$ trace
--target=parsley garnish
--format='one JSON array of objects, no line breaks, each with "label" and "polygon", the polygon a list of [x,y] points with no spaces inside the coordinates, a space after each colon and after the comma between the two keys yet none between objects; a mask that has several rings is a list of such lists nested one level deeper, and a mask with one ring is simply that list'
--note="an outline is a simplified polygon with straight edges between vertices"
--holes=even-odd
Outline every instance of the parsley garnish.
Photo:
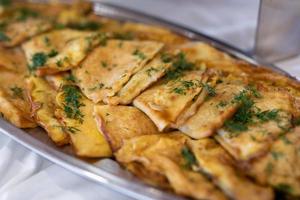
[{"label": "parsley garnish", "polygon": [[10,39],[4,32],[0,31],[0,41],[10,41]]},{"label": "parsley garnish", "polygon": [[185,160],[185,167],[189,169],[193,168],[192,167],[192,166],[197,165],[197,161],[194,155],[189,149],[190,148],[184,147],[183,148],[181,151],[181,154]]},{"label": "parsley garnish", "polygon": [[24,99],[23,89],[19,87],[15,86],[9,89],[12,91],[14,97],[17,98]]},{"label": "parsley garnish", "polygon": [[41,53],[35,53],[32,57],[31,62],[32,60],[32,64],[29,66],[29,70],[32,71],[36,70],[37,68],[42,67],[47,61],[48,57],[45,53],[39,52]]},{"label": "parsley garnish", "polygon": [[152,73],[160,71],[156,68],[150,67],[152,68],[147,69],[146,72],[149,77],[153,76],[152,75]]},{"label": "parsley garnish", "polygon": [[70,85],[64,85],[62,89],[63,89],[64,99],[64,111],[67,117],[70,118],[75,119],[82,123],[83,121],[83,115],[80,110],[80,106],[81,107],[85,105],[80,102],[81,98],[82,100],[82,95],[80,91],[76,86]]},{"label": "parsley garnish", "polygon": [[135,56],[136,56],[140,59],[142,60],[146,59],[146,57],[144,53],[137,49],[131,54]]}]

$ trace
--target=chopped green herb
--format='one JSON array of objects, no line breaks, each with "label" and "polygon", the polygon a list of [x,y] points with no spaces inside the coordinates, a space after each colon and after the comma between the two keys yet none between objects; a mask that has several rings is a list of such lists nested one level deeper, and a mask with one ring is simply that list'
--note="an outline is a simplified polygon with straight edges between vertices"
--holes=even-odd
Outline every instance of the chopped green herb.
[{"label": "chopped green herb", "polygon": [[247,90],[242,90],[239,94],[235,95],[233,101],[232,99],[232,103],[236,103],[240,104],[240,107],[232,118],[232,119],[226,121],[224,125],[229,131],[234,132],[236,133],[232,135],[236,135],[238,131],[239,132],[240,132],[248,130],[248,126],[253,120],[252,118],[254,114],[254,111],[252,110],[253,104],[254,106],[254,101],[250,98]]},{"label": "chopped green herb", "polygon": [[36,11],[26,8],[21,8],[17,11],[17,15],[16,20],[20,21],[24,21],[28,19],[29,18],[35,18],[39,16],[39,12],[38,14]]},{"label": "chopped green herb", "polygon": [[146,72],[149,77],[150,77],[153,75],[151,74],[159,71],[157,68],[150,67],[152,68],[147,69]]},{"label": "chopped green herb", "polygon": [[99,83],[98,85],[91,88],[88,88],[89,91],[95,91],[96,89],[100,89],[104,88],[105,85],[103,83]]},{"label": "chopped green herb", "polygon": [[231,120],[227,120],[229,121],[225,121],[224,126],[225,124],[226,129],[230,131],[231,132],[233,132],[229,135],[232,137],[233,136],[235,136],[239,133],[237,132],[240,132],[248,130],[248,127],[244,124],[240,122],[238,122]]},{"label": "chopped green herb", "polygon": [[73,134],[81,130],[79,130],[79,129],[75,127],[74,127],[69,126],[65,127],[67,131],[68,132],[73,133]]},{"label": "chopped green herb", "polygon": [[146,57],[144,53],[137,49],[131,54],[135,56],[136,56],[140,59],[142,60],[146,59]]},{"label": "chopped green herb", "polygon": [[254,86],[250,85],[245,88],[249,91],[250,91],[253,96],[257,98],[261,98],[262,96],[257,90]]},{"label": "chopped green herb", "polygon": [[75,119],[80,121],[78,122],[83,122],[83,115],[80,110],[80,106],[81,107],[85,105],[80,102],[81,98],[82,100],[82,95],[80,91],[76,86],[70,85],[64,85],[62,89],[63,89],[64,99],[64,111],[67,117],[70,118]]},{"label": "chopped green herb", "polygon": [[271,154],[274,160],[278,160],[284,156],[285,155],[281,152],[271,151]]},{"label": "chopped green herb", "polygon": [[134,36],[132,32],[128,32],[122,33],[117,32],[113,34],[113,38],[121,40],[130,40],[134,39]]},{"label": "chopped green herb", "polygon": [[172,61],[172,56],[169,54],[165,52],[164,51],[161,55],[160,59],[161,57],[161,59],[164,63],[168,63]]},{"label": "chopped green herb", "polygon": [[216,81],[216,85],[217,84],[223,83],[223,80],[219,79]]},{"label": "chopped green herb", "polygon": [[293,125],[295,126],[299,126],[300,124],[300,117],[296,117],[298,118],[293,118]]},{"label": "chopped green herb", "polygon": [[11,5],[12,1],[11,3],[11,0],[0,0],[0,6],[6,7]]},{"label": "chopped green herb", "polygon": [[12,91],[13,97],[17,98],[24,99],[23,89],[19,87],[15,86],[9,89]]},{"label": "chopped green herb", "polygon": [[3,31],[7,26],[7,22],[6,21],[2,21],[1,23],[0,21],[0,31]]},{"label": "chopped green herb", "polygon": [[0,31],[0,41],[10,41],[10,39],[4,32]]},{"label": "chopped green herb", "polygon": [[293,188],[289,185],[285,183],[279,183],[281,184],[277,184],[275,187],[277,190],[282,192],[291,194],[293,192]]},{"label": "chopped green herb", "polygon": [[100,46],[106,46],[108,37],[107,36],[106,34],[101,33],[97,35],[97,36],[100,41],[100,44],[99,42]]},{"label": "chopped green herb", "polygon": [[177,87],[172,89],[172,92],[182,95],[186,95],[186,92],[191,89],[196,89],[194,88],[200,87],[201,83],[197,80],[193,81],[193,80],[188,81],[184,80],[185,81],[180,81],[181,85]]},{"label": "chopped green herb", "polygon": [[272,120],[276,120],[277,119],[279,110],[278,109],[274,109],[272,110],[268,110],[256,113],[256,116],[260,121],[265,122]]},{"label": "chopped green herb", "polygon": [[99,87],[98,85],[99,89],[102,89],[105,85],[103,83],[99,83]]},{"label": "chopped green herb", "polygon": [[192,70],[194,67],[195,66],[194,63],[188,62],[184,53],[181,52],[175,56],[173,61],[172,66],[167,72],[166,75],[166,79],[169,80],[173,80],[177,79],[182,76],[183,72],[185,71]]},{"label": "chopped green herb", "polygon": [[63,29],[67,27],[65,25],[60,23],[56,23],[54,26],[55,29]]},{"label": "chopped green herb", "polygon": [[224,107],[228,105],[228,102],[221,100],[223,101],[219,101],[221,102],[216,106],[220,107]]},{"label": "chopped green herb", "polygon": [[186,95],[186,90],[183,88],[174,88],[172,91],[177,94],[184,95]]},{"label": "chopped green herb", "polygon": [[284,135],[283,134],[280,138],[283,143],[287,145],[289,145],[293,143]]},{"label": "chopped green herb", "polygon": [[185,167],[188,167],[186,168],[190,169],[193,167],[191,166],[197,165],[197,161],[194,155],[189,149],[190,148],[185,147],[181,150],[181,154],[185,160]]},{"label": "chopped green herb", "polygon": [[92,21],[86,21],[88,22],[74,23],[70,24],[67,26],[73,29],[82,30],[86,30],[95,31],[101,28],[102,25],[100,23]]},{"label": "chopped green herb", "polygon": [[29,67],[29,70],[32,71],[36,70],[38,68],[44,66],[47,61],[48,57],[45,53],[39,52],[41,53],[35,53],[32,57],[31,59],[32,63]]},{"label": "chopped green herb", "polygon": [[206,83],[201,83],[201,86],[207,91],[209,96],[212,96],[210,97],[216,96],[216,92],[215,89],[208,84]]},{"label": "chopped green herb", "polygon": [[70,74],[64,78],[66,79],[64,80],[69,81],[75,83],[77,82],[77,78],[72,74]]},{"label": "chopped green herb", "polygon": [[48,54],[47,56],[51,58],[51,57],[55,57],[58,53],[56,50],[52,49]]},{"label": "chopped green herb", "polygon": [[101,66],[104,68],[108,67],[107,66],[107,62],[103,61],[101,61]]},{"label": "chopped green herb", "polygon": [[49,47],[51,44],[49,37],[45,36],[44,39],[44,41],[45,45]]},{"label": "chopped green herb", "polygon": [[240,104],[240,105],[237,111],[233,117],[225,123],[225,128],[233,132],[240,132],[248,130],[248,125],[260,122],[265,122],[273,120],[274,121],[278,121],[278,116],[279,110],[277,109],[261,111],[256,107],[254,102],[251,98],[251,95],[256,98],[262,98],[261,94],[252,87],[247,87],[247,88],[236,95],[232,101],[232,103],[236,103]]},{"label": "chopped green herb", "polygon": [[56,63],[56,64],[58,67],[62,67],[63,66],[63,62],[60,58]]},{"label": "chopped green herb", "polygon": [[273,164],[269,162],[266,167],[265,170],[265,171],[269,176],[271,174],[274,168],[274,165]]}]

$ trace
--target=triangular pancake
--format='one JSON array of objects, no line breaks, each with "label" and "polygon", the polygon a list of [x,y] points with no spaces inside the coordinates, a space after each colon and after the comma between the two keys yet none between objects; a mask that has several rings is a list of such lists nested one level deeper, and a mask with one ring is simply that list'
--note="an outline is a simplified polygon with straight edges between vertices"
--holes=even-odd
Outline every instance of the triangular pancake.
[{"label": "triangular pancake", "polygon": [[31,76],[26,80],[28,87],[28,93],[31,105],[32,114],[34,117],[37,123],[47,131],[48,135],[54,143],[60,146],[69,143],[69,139],[68,135],[64,130],[60,123],[56,118],[54,114],[56,109],[55,100],[57,92],[48,84],[46,80],[38,77]]},{"label": "triangular pancake", "polygon": [[247,169],[248,174],[253,177],[261,184],[267,184],[272,186],[281,192],[286,193],[299,198],[300,194],[300,131],[299,126],[294,129],[277,139],[272,145],[270,149],[269,153],[256,159],[251,163]]},{"label": "triangular pancake", "polygon": [[35,37],[31,40],[22,45],[22,47],[26,55],[27,60],[30,69],[40,75],[52,74],[68,70],[77,66],[87,55],[95,46],[105,39],[105,36],[101,34],[96,32],[80,31],[68,29],[62,30],[57,30]]},{"label": "triangular pancake", "polygon": [[257,185],[248,179],[239,172],[235,166],[234,159],[213,139],[205,138],[207,139],[195,140],[189,140],[188,145],[195,156],[196,159],[201,170],[202,171],[213,179],[215,184],[226,194],[232,199],[243,200],[245,199],[250,200],[264,199],[265,200],[269,199],[269,200],[273,199],[274,194],[271,188],[264,187]]},{"label": "triangular pancake", "polygon": [[204,76],[204,71],[187,71],[180,79],[170,80],[169,81],[164,79],[159,83],[150,88],[137,97],[133,102],[133,104],[147,114],[161,131],[170,128],[171,124],[176,122],[177,118],[192,102],[194,97],[195,97],[201,92],[202,88],[201,84]]},{"label": "triangular pancake", "polygon": [[[231,103],[234,98],[234,96],[244,89],[243,85],[231,84],[227,84],[223,83],[225,84],[220,84],[216,86],[215,91],[215,95],[204,102],[199,108],[195,114],[187,120],[184,124],[179,127],[179,130],[193,138],[198,139],[206,137],[213,135],[218,128],[222,127],[224,122],[234,114],[238,107],[238,103]],[[223,102],[228,102],[223,107],[219,104]]]},{"label": "triangular pancake", "polygon": [[18,73],[26,73],[27,71],[27,65],[25,56],[23,52],[20,48],[16,48],[6,49],[0,47],[0,68],[4,68],[11,71]]},{"label": "triangular pancake", "polygon": [[138,109],[132,106],[116,106],[102,105],[98,105],[94,107],[94,115],[98,125],[98,129],[104,134],[111,147],[114,152],[121,147],[125,139],[129,139],[141,135],[154,134],[158,132],[155,126],[151,120],[142,112]]},{"label": "triangular pancake", "polygon": [[148,88],[151,84],[155,83],[158,79],[165,75],[167,71],[171,66],[171,62],[163,62],[161,58],[160,59],[161,55],[158,55],[142,69],[138,72],[132,76],[132,77],[117,94],[116,96],[110,97],[104,100],[106,104],[107,103],[112,105],[123,104],[123,105],[130,104],[133,100],[136,97],[143,91]]},{"label": "triangular pancake", "polygon": [[69,134],[74,151],[77,156],[93,158],[102,157],[110,157],[112,153],[108,143],[102,133],[98,131],[96,123],[93,116],[93,111],[94,103],[85,97],[80,91],[80,89],[73,85],[64,85],[59,92],[56,97],[56,101],[58,108],[55,113],[56,117],[60,119],[62,125],[65,131]]},{"label": "triangular pancake", "polygon": [[152,59],[159,50],[163,47],[162,43],[147,41],[131,41],[113,40],[109,40],[105,46],[101,46],[94,49],[88,57],[84,61],[81,66],[72,71],[73,75],[79,80],[78,83],[83,92],[87,97],[95,102],[101,101],[107,97],[113,96],[127,83],[131,76],[139,71],[148,61]]},{"label": "triangular pancake", "polygon": [[[186,155],[186,143],[188,139],[185,135],[179,132],[172,132],[170,133],[138,136],[124,141],[123,147],[118,151],[115,154],[117,161],[124,164],[125,166],[131,163],[139,163],[148,171],[159,174],[168,180],[169,184],[176,193],[179,194],[197,199],[218,200],[227,199],[223,193],[208,179],[201,173],[192,169],[194,168],[190,165],[195,163],[188,163],[192,159],[187,160],[187,156],[189,159],[191,155]],[[148,176],[147,178],[152,178]]]},{"label": "triangular pancake", "polygon": [[255,106],[260,112],[264,112],[275,111],[276,115],[277,116],[275,120],[256,121],[260,119],[254,119],[253,124],[248,126],[247,130],[239,131],[235,131],[224,128],[218,131],[216,138],[224,147],[228,152],[230,152],[235,159],[245,161],[261,155],[266,153],[273,142],[280,134],[284,134],[291,126],[291,121],[293,106],[291,101],[290,96],[287,92],[283,91],[275,91],[272,90],[268,91],[260,91],[261,97],[255,100]]},{"label": "triangular pancake", "polygon": [[27,128],[35,127],[36,125],[31,117],[30,106],[29,102],[26,95],[25,80],[24,68],[26,67],[24,56],[20,52],[15,55],[14,50],[10,51],[10,50],[5,53],[0,61],[7,59],[7,65],[3,62],[4,66],[0,66],[0,83],[1,97],[2,101],[0,111],[3,113],[4,117],[13,123],[18,127]]},{"label": "triangular pancake", "polygon": [[16,46],[20,44],[31,37],[44,32],[51,29],[52,25],[50,21],[45,19],[39,18],[29,18],[24,21],[14,21],[5,26],[4,30],[0,33],[4,35],[4,39],[0,42],[1,43],[5,46],[10,47]]}]

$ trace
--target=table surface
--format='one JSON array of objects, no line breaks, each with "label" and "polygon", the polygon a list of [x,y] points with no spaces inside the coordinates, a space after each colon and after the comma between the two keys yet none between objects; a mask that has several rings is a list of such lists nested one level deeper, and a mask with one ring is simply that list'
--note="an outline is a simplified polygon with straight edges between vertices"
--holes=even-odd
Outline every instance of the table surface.
[{"label": "table surface", "polygon": [[[0,133],[0,200],[21,200],[25,199],[36,200],[46,200],[50,199],[61,200],[65,199],[80,200],[91,200],[95,199],[108,200],[114,199],[123,200],[131,199],[116,192],[111,191],[95,183],[80,177],[48,161],[23,147]],[[174,22],[188,26],[211,35],[243,49],[248,50],[253,47],[258,4],[259,0],[239,1],[241,0],[214,0],[213,3],[209,0],[143,0],[109,0],[110,3],[138,10],[146,13],[164,18]],[[297,77],[300,77],[300,56],[278,62],[276,65]]]}]

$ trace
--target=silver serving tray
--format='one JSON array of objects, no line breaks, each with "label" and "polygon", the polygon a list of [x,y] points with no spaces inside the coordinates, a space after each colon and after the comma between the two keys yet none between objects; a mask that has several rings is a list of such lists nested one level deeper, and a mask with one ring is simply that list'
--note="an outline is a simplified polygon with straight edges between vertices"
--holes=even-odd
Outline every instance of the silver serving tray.
[{"label": "silver serving tray", "polygon": [[[77,174],[81,176],[97,182],[103,186],[125,195],[134,199],[155,200],[153,199],[170,200],[183,200],[184,198],[158,189],[147,185],[143,183],[128,172],[120,167],[113,159],[81,159],[73,155],[71,147],[56,147],[50,140],[44,130],[40,128],[22,130],[14,126],[1,118],[0,119],[0,132],[8,136],[19,143],[43,157]],[[197,31],[154,17],[150,16],[134,11],[106,3],[94,2],[94,11],[96,14],[124,21],[134,21],[149,24],[160,25],[170,29],[193,40],[203,41],[210,44],[219,49],[235,57],[256,65],[263,65],[292,78],[289,74],[274,66],[266,63],[235,48],[222,42]]]}]

